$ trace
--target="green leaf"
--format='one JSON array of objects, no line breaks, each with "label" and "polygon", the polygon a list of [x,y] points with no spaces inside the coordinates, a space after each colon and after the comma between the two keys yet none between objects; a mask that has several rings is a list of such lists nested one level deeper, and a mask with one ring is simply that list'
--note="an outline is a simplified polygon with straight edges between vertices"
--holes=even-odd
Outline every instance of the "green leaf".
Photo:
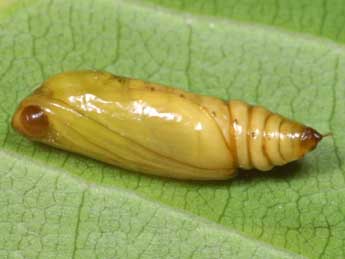
[{"label": "green leaf", "polygon": [[217,16],[248,22],[272,25],[294,31],[313,34],[331,39],[340,42],[345,42],[345,31],[344,27],[345,21],[345,17],[344,13],[345,7],[343,0],[292,0],[288,1],[280,0],[248,0],[244,1],[234,0],[219,0],[215,1],[205,0],[177,0],[173,1],[167,0],[145,0],[149,2],[167,7],[199,14]]},{"label": "green leaf", "polygon": [[[340,1],[277,1],[185,1],[53,0],[24,0],[2,8],[0,12],[0,231],[0,258],[261,258],[345,258],[345,132],[345,55],[344,4]],[[251,103],[261,104],[277,112],[312,126],[322,132],[332,132],[334,136],[325,139],[314,152],[301,161],[266,173],[251,171],[231,180],[218,183],[185,182],[147,176],[112,167],[99,162],[31,142],[15,133],[10,126],[10,121],[17,104],[45,79],[56,73],[73,69],[100,69],[121,75],[145,79],[223,98],[239,98]]]}]

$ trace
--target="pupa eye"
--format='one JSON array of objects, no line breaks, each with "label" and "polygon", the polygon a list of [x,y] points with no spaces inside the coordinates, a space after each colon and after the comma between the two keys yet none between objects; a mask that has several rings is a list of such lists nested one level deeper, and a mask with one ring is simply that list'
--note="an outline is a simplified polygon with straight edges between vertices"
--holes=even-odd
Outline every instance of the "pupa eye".
[{"label": "pupa eye", "polygon": [[45,136],[48,130],[49,126],[49,122],[48,118],[43,109],[37,105],[30,105],[25,107],[24,107],[21,113],[20,118],[21,124],[27,134],[33,137],[41,137]]}]

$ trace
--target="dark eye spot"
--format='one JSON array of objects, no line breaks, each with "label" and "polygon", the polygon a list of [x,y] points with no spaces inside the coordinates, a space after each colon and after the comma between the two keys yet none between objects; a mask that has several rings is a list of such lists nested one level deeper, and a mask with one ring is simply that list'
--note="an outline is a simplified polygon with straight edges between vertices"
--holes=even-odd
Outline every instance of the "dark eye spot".
[{"label": "dark eye spot", "polygon": [[48,131],[49,127],[49,121],[47,116],[44,111],[39,106],[35,105],[30,105],[23,108],[20,118],[22,126],[27,134],[32,137],[42,137],[46,135]]}]

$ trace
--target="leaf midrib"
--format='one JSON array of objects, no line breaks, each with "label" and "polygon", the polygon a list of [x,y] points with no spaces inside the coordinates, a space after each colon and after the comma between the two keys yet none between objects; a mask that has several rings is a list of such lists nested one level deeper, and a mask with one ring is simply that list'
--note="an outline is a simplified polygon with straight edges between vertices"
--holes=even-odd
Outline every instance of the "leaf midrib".
[{"label": "leaf midrib", "polygon": [[[45,174],[59,174],[69,178],[78,183],[82,193],[81,200],[79,204],[78,213],[79,217],[84,202],[85,194],[90,188],[94,189],[96,188],[101,190],[105,193],[109,192],[113,193],[117,193],[121,195],[125,195],[131,199],[139,200],[146,204],[153,205],[161,209],[169,212],[169,214],[186,219],[190,221],[197,222],[197,225],[204,225],[209,229],[213,229],[219,232],[226,234],[226,236],[236,236],[243,240],[248,240],[245,242],[250,242],[256,244],[256,246],[264,247],[270,250],[280,252],[292,257],[305,258],[286,249],[275,247],[268,243],[255,239],[227,226],[220,225],[217,223],[196,215],[184,210],[169,206],[158,201],[150,199],[130,190],[115,186],[107,187],[109,186],[101,186],[86,182],[80,178],[70,175],[67,170],[54,167],[48,164],[37,161],[27,156],[16,154],[18,153],[7,151],[0,149],[0,156],[2,159],[19,161],[23,162],[27,165],[38,168],[45,168]],[[75,253],[79,230],[80,218],[78,218],[76,222],[75,230],[74,249],[74,253]]]}]

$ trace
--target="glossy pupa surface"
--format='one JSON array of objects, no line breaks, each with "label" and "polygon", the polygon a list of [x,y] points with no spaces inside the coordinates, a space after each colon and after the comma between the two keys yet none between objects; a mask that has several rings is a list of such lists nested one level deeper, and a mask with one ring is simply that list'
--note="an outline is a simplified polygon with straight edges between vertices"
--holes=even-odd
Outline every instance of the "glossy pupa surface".
[{"label": "glossy pupa surface", "polygon": [[260,106],[252,106],[238,100],[224,101],[214,97],[198,95],[173,88],[139,80],[115,76],[109,73],[90,71],[74,71],[59,74],[50,78],[30,96],[22,101],[13,117],[12,124],[15,129],[30,139],[93,158],[117,166],[140,172],[179,179],[218,180],[233,177],[237,168],[249,169],[254,168],[266,171],[277,165],[282,165],[300,158],[316,147],[322,136],[311,128],[271,112]]}]

